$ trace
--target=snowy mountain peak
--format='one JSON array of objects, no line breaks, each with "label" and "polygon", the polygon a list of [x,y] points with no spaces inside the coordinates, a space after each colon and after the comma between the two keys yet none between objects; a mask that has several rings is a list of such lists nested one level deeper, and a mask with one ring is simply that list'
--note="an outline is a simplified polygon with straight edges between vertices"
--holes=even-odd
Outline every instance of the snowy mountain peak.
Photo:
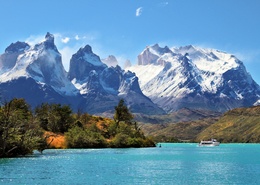
[{"label": "snowy mountain peak", "polygon": [[[22,53],[17,52],[16,54],[17,56],[15,61],[15,65],[8,71],[7,71],[1,75],[1,82],[11,81],[15,79],[19,79],[22,77],[29,78],[33,79],[36,83],[43,84],[47,84],[51,87],[58,93],[64,95],[73,95],[77,94],[77,90],[67,78],[66,72],[62,64],[61,56],[56,47],[54,43],[54,36],[48,32],[44,41],[27,50]],[[28,45],[22,44],[24,46]]]},{"label": "snowy mountain peak", "polygon": [[151,64],[158,65],[165,65],[164,61],[157,60],[161,57],[161,56],[167,53],[170,54],[172,54],[172,51],[166,46],[163,48],[161,47],[157,44],[156,44],[152,46],[147,46],[138,56],[138,65],[147,65]]},{"label": "snowy mountain peak", "polygon": [[172,51],[167,47],[169,46],[165,46],[164,48],[159,46],[159,44],[155,44],[151,46],[146,46],[146,48],[142,51],[140,55],[145,54],[146,54],[150,53],[157,56],[160,56],[166,53],[171,53]]},{"label": "snowy mountain peak", "polygon": [[162,55],[166,53],[171,53],[172,51],[167,47],[169,46],[166,46],[163,48],[158,45],[160,44],[156,44],[150,47],[147,48],[151,48],[153,51],[154,52],[158,55]]},{"label": "snowy mountain peak", "polygon": [[73,59],[76,59],[86,63],[89,63],[89,65],[98,66],[103,66],[104,68],[105,64],[101,62],[101,60],[99,56],[93,53],[91,46],[87,45],[83,48],[80,48],[77,53],[72,56]]},{"label": "snowy mountain peak", "polygon": [[49,49],[54,51],[58,53],[59,53],[59,52],[54,42],[54,35],[49,33],[48,31],[45,37],[45,40],[44,41],[40,43],[35,45],[33,49],[33,50],[37,50],[39,51]]},{"label": "snowy mountain peak", "polygon": [[22,52],[30,47],[28,43],[27,45],[27,43],[18,41],[19,42],[13,43],[10,45],[5,49],[5,53],[15,53]]},{"label": "snowy mountain peak", "polygon": [[183,46],[179,47],[180,52],[181,50],[188,51],[193,52],[191,51],[196,51],[197,49],[195,46],[191,45],[186,45],[188,46]]},{"label": "snowy mountain peak", "polygon": [[249,106],[257,102],[260,96],[260,89],[259,85],[255,83],[251,76],[247,72],[242,62],[233,55],[214,49],[202,48],[191,45],[168,49],[168,47],[162,48],[157,44],[153,46],[146,47],[144,51],[138,56],[138,65],[130,67],[126,69],[135,72],[140,80],[140,87],[144,94],[150,98],[167,112],[174,111],[185,106],[192,108],[201,108],[222,111],[239,106]]},{"label": "snowy mountain peak", "polygon": [[85,80],[86,76],[88,76],[90,72],[90,71],[94,70],[98,72],[98,73],[108,66],[101,62],[100,57],[95,54],[92,52],[92,48],[88,45],[87,44],[84,48],[80,48],[77,52],[78,53],[73,54],[73,55],[70,61],[70,68],[68,74],[68,78],[72,81],[74,78],[80,81]]},{"label": "snowy mountain peak", "polygon": [[54,43],[54,35],[48,32],[47,33],[45,37],[45,41],[47,42]]},{"label": "snowy mountain peak", "polygon": [[86,45],[84,48],[80,48],[78,52],[81,53],[93,53],[92,49],[90,45]]},{"label": "snowy mountain peak", "polygon": [[[70,69],[68,73],[68,77],[74,85],[80,92],[85,99],[84,108],[91,112],[102,111],[109,109],[112,110],[114,106],[119,99],[124,98],[133,112],[140,112],[149,114],[153,114],[155,112],[160,114],[164,112],[151,102],[151,100],[144,96],[140,89],[138,79],[134,73],[127,71],[122,70],[119,65],[109,67],[100,61],[100,59],[97,55],[90,51],[90,47],[87,46],[85,52],[83,48],[73,55],[70,61]],[[115,58],[113,55],[108,58],[114,60]]]},{"label": "snowy mountain peak", "polygon": [[5,53],[1,55],[0,56],[0,75],[8,71],[14,67],[16,63],[18,56],[22,54],[27,50],[28,50],[30,46],[26,43],[25,42],[21,42],[17,41],[19,42],[13,43],[5,49]]},{"label": "snowy mountain peak", "polygon": [[112,66],[115,67],[118,65],[118,62],[115,56],[113,55],[109,55],[107,58],[103,59],[102,60],[103,64],[104,63],[110,67]]}]

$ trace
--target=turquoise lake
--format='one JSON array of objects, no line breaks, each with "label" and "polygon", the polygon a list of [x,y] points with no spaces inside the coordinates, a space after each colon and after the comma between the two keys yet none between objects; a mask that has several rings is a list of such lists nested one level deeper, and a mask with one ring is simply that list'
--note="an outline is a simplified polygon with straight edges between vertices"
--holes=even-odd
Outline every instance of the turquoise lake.
[{"label": "turquoise lake", "polygon": [[240,185],[260,184],[260,144],[222,144],[218,147],[198,147],[197,144],[171,144],[161,143],[162,147],[151,148],[109,149],[80,149],[58,150],[46,150],[41,154],[37,152],[33,155],[20,158],[16,158],[0,159],[0,184],[12,184],[16,185],[23,184],[44,184],[48,185],[57,184],[79,185],[84,184],[112,185],[117,184],[129,185],[142,184],[166,185],[173,184],[173,185],[208,184],[220,185],[227,184],[242,184]]}]

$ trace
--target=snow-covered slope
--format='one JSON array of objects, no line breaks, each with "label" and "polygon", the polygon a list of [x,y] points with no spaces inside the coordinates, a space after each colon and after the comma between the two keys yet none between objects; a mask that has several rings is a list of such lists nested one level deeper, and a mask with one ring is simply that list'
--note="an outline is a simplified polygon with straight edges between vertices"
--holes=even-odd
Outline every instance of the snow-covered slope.
[{"label": "snow-covered slope", "polygon": [[184,107],[187,107],[199,109],[208,109],[220,111],[242,106],[250,106],[259,100],[260,94],[260,89],[258,85],[247,72],[242,62],[232,55],[227,53],[212,49],[206,49],[195,47],[191,45],[183,47],[169,49],[167,46],[162,48],[157,45],[146,47],[145,49],[138,57],[138,65],[126,69],[136,73],[140,80],[140,86],[144,94],[151,98],[158,105],[168,112],[174,111]]},{"label": "snow-covered slope", "polygon": [[154,78],[162,71],[164,67],[161,65],[147,64],[149,65],[139,65],[138,67],[134,66],[133,66],[126,68],[126,69],[130,71],[134,71],[138,77],[142,77],[140,78],[139,79],[139,83],[141,87],[148,83],[148,82]]},{"label": "snow-covered slope", "polygon": [[68,79],[61,60],[61,56],[54,43],[54,39],[53,34],[47,33],[43,42],[30,47],[28,44],[19,42],[10,45],[0,57],[2,59],[1,63],[6,65],[2,65],[0,79],[0,87],[2,99],[7,100],[15,97],[18,98],[25,98],[33,107],[39,105],[44,102],[48,102],[66,104],[73,104],[71,108],[75,108],[77,101],[73,98],[80,99],[79,91],[75,87]]},{"label": "snow-covered slope", "polygon": [[[161,114],[174,111],[185,107],[190,108],[223,111],[236,107],[257,105],[260,101],[260,89],[258,85],[247,72],[242,62],[233,55],[213,49],[207,49],[191,46],[172,48],[167,47],[161,48],[158,44],[146,47],[142,53],[138,56],[138,65],[129,67],[124,70],[118,66],[113,66],[109,67],[101,61],[99,56],[93,53],[92,49],[88,44],[72,56],[70,63],[70,68],[68,74],[64,69],[61,59],[61,55],[54,43],[54,36],[48,32],[44,41],[33,46],[29,46],[27,43],[21,42],[12,43],[0,57],[0,95],[3,102],[15,98],[24,98],[34,107],[45,102],[67,104],[71,105],[74,110],[79,110],[94,113],[113,112],[114,108],[122,97],[133,113],[156,114]],[[112,56],[106,60],[115,62],[116,58]]]},{"label": "snow-covered slope", "polygon": [[88,45],[83,48],[79,49],[77,53],[73,55],[70,61],[70,69],[68,73],[68,76],[71,81],[80,92],[85,99],[81,104],[84,110],[91,113],[100,113],[108,111],[113,111],[115,106],[122,97],[129,107],[132,112],[144,113],[149,114],[161,114],[165,112],[161,109],[142,93],[139,86],[138,79],[132,72],[122,70],[119,66],[113,67],[109,67],[105,64],[101,62],[100,58],[94,53],[89,45]]},{"label": "snow-covered slope", "polygon": [[22,77],[34,79],[37,83],[42,84],[47,84],[51,86],[57,93],[64,95],[73,96],[77,94],[77,90],[67,78],[66,73],[62,64],[61,60],[61,56],[54,44],[54,36],[47,32],[44,42],[38,44],[23,52],[22,54],[18,55],[16,62],[12,69],[4,73],[0,77],[0,81],[1,83],[17,79]]},{"label": "snow-covered slope", "polygon": [[22,42],[17,41],[19,42],[13,43],[7,47],[4,54],[0,55],[0,75],[8,71],[14,67],[16,63],[16,61],[19,55],[23,54],[30,46],[26,43]]},{"label": "snow-covered slope", "polygon": [[134,113],[159,114],[166,113],[148,98],[143,94],[139,86],[138,79],[133,72],[122,70],[119,66],[113,67],[109,67],[100,60],[100,57],[92,52],[92,48],[88,45],[80,49],[72,57],[70,63],[70,69],[68,73],[64,70],[61,59],[61,55],[54,43],[54,35],[47,33],[43,42],[32,46],[22,42],[17,42],[8,46],[4,54],[0,55],[0,93],[1,99],[6,101],[15,98],[25,98],[29,104],[33,107],[46,102],[53,103],[68,104],[76,111],[80,110],[95,114],[106,112],[114,112],[114,108],[118,103],[121,98],[124,98],[131,111]]}]

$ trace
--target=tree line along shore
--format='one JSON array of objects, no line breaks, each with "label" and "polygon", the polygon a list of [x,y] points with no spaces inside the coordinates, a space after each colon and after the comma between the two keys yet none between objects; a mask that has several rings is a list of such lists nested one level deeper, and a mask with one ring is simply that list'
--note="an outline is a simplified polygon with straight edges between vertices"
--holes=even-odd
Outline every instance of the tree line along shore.
[{"label": "tree line along shore", "polygon": [[[146,137],[137,124],[133,119],[133,116],[125,104],[123,99],[120,100],[117,106],[115,106],[114,119],[105,118],[91,115],[79,112],[73,113],[72,109],[67,105],[54,104],[44,103],[32,110],[25,100],[15,98],[10,101],[3,104],[0,108],[0,158],[7,157],[13,157],[31,154],[36,150],[42,152],[46,149],[51,148],[115,148],[142,147],[154,147],[155,144],[152,138]],[[58,145],[53,143],[56,137],[60,137],[61,143]]]},{"label": "tree line along shore", "polygon": [[[228,111],[220,116],[216,116],[184,122],[175,122],[151,124],[134,121],[134,117],[125,104],[123,98],[115,107],[113,119],[96,116],[81,112],[73,113],[72,109],[68,105],[52,104],[44,103],[32,110],[25,100],[16,98],[3,104],[0,108],[0,158],[7,157],[13,157],[31,154],[36,150],[42,152],[46,149],[53,148],[57,149],[78,148],[118,148],[141,147],[154,147],[156,142],[198,142],[205,139],[216,138],[222,143],[260,143],[260,106],[256,106],[247,108],[239,108]],[[191,117],[193,113],[183,115]],[[180,112],[177,116],[181,116]]]}]

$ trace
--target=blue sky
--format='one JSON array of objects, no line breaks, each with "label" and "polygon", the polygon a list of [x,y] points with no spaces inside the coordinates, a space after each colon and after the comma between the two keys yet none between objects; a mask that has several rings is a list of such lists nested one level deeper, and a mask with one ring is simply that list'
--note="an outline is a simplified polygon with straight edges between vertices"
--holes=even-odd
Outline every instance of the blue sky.
[{"label": "blue sky", "polygon": [[243,61],[248,71],[259,85],[260,82],[260,0],[255,0],[153,0],[0,0],[0,53],[2,54],[7,46],[16,41],[26,41],[33,44],[42,40],[47,32],[55,34],[55,42],[59,50],[63,55],[65,69],[68,70],[70,56],[80,48],[88,44],[92,46],[94,52],[102,58],[106,58],[110,54],[115,55],[120,62],[124,62],[128,58],[132,63],[136,63],[137,55],[148,45],[152,45],[158,42],[160,46],[183,46],[191,44],[197,46],[219,49],[236,55],[239,59]]}]

